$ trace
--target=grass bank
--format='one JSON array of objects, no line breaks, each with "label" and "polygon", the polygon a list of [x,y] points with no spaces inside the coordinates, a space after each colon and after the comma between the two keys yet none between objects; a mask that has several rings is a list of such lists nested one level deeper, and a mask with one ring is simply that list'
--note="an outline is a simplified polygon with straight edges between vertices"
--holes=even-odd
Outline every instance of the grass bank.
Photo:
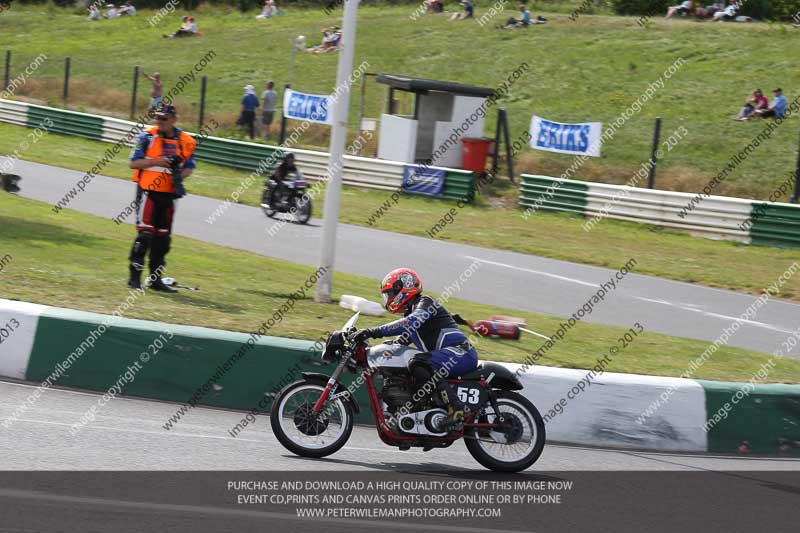
[{"label": "grass bank", "polygon": [[[475,19],[448,23],[446,14],[411,18],[418,5],[361,6],[354,64],[368,63],[370,72],[386,72],[496,87],[523,62],[531,66],[499,103],[508,110],[512,138],[517,138],[528,127],[532,113],[560,122],[614,121],[680,57],[686,61],[602,148],[603,157],[590,160],[577,175],[582,179],[615,183],[626,182],[649,156],[655,116],[663,118],[663,139],[683,126],[688,133],[660,162],[656,186],[665,189],[698,192],[761,130],[761,122],[741,123],[730,120],[753,89],[782,87],[791,101],[800,94],[800,72],[793,66],[800,47],[793,28],[772,24],[722,24],[655,17],[642,28],[633,17],[583,14],[573,21],[568,16],[571,7],[563,3],[534,5],[534,15],[545,14],[550,22],[522,30],[500,31],[494,26],[515,13],[512,2],[483,25],[480,21],[493,4],[478,6]],[[290,81],[296,90],[320,93],[331,92],[335,83],[337,54],[296,54],[290,80],[290,39],[305,34],[309,45],[318,43],[321,28],[340,23],[340,10],[285,8],[286,15],[267,20],[254,20],[255,12],[241,13],[230,8],[202,6],[194,12],[203,35],[199,38],[166,40],[161,36],[176,29],[184,12],[177,11],[148,25],[155,11],[142,9],[137,17],[90,22],[77,10],[15,5],[0,17],[0,49],[12,49],[12,79],[41,52],[49,57],[18,91],[19,96],[60,104],[65,56],[72,57],[70,105],[126,117],[129,108],[133,66],[140,65],[146,72],[161,71],[169,88],[211,49],[217,55],[201,73],[209,77],[207,118],[215,117],[223,126],[219,133],[230,134],[245,83],[261,87],[270,78],[280,86]],[[795,167],[797,119],[793,117],[734,171],[718,188],[720,194],[765,199]],[[518,158],[519,169],[557,176],[571,164],[571,156],[526,150]],[[383,86],[369,80],[363,109],[367,117],[379,117],[386,100]],[[182,113],[196,121],[200,82],[198,77],[177,100]],[[327,127],[310,128],[299,142],[303,146],[327,146]],[[357,86],[351,101],[351,124],[355,125],[360,93]],[[400,112],[411,112],[412,101],[400,98]],[[488,116],[486,133],[494,132],[495,111]]]}]

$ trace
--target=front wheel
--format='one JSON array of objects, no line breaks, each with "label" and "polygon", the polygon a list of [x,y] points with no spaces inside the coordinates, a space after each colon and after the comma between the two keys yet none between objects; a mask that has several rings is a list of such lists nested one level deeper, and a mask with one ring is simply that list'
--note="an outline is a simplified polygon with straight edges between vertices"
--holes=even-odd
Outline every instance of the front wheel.
[{"label": "front wheel", "polygon": [[305,194],[299,196],[295,196],[293,200],[294,204],[293,216],[296,222],[302,224],[306,224],[311,217],[313,208],[311,199]]},{"label": "front wheel", "polygon": [[266,187],[262,194],[261,207],[266,216],[270,218],[274,218],[276,211],[270,204],[271,194],[272,190],[271,187]]},{"label": "front wheel", "polygon": [[289,385],[280,392],[272,405],[270,421],[274,434],[281,444],[290,451],[300,456],[320,458],[331,454],[339,450],[349,438],[353,428],[354,420],[351,406],[340,398],[327,402],[319,413],[313,413],[313,407],[326,387],[324,384],[306,381],[299,381]]},{"label": "front wheel", "polygon": [[[529,467],[538,460],[543,450],[546,438],[544,421],[535,406],[525,397],[517,393],[509,391],[496,391],[498,408],[503,419],[503,430],[478,428],[470,430],[465,436],[466,447],[475,460],[488,469],[501,472],[519,472]],[[494,410],[488,402],[478,414],[477,421],[484,423],[500,423]]]}]

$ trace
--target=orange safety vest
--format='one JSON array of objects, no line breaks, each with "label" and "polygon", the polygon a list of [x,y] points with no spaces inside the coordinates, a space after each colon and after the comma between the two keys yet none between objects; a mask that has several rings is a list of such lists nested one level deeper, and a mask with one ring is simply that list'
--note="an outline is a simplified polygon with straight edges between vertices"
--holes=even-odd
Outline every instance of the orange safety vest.
[{"label": "orange safety vest", "polygon": [[[153,126],[144,130],[153,136],[149,145],[145,151],[145,159],[152,159],[174,155],[178,155],[184,163],[194,154],[196,142],[191,136],[179,129],[179,139],[165,138],[158,133],[158,126]],[[137,169],[134,173],[133,180],[139,183],[140,188],[145,190],[170,193],[175,191],[171,175],[171,169],[167,167],[152,167],[145,169]]]}]

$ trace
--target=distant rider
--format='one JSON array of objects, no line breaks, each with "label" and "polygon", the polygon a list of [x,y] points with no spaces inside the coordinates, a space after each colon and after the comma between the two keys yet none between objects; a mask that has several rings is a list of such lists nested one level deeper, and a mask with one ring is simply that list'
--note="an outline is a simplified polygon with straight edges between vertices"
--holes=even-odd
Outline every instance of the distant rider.
[{"label": "distant rider", "polygon": [[284,157],[282,161],[274,171],[271,178],[276,184],[273,188],[270,197],[269,204],[274,209],[280,202],[285,188],[284,181],[293,173],[297,179],[303,177],[295,163],[295,156],[291,153],[287,153]]},{"label": "distant rider", "polygon": [[395,342],[406,345],[413,344],[424,353],[417,354],[409,364],[409,369],[414,379],[418,394],[422,387],[433,380],[434,389],[447,407],[450,420],[450,429],[456,429],[466,416],[466,408],[445,378],[467,374],[476,369],[478,364],[477,353],[447,310],[434,298],[422,295],[422,283],[415,271],[407,268],[397,268],[386,275],[381,286],[384,307],[393,314],[403,312],[404,318],[373,328],[361,330],[356,335],[357,340],[399,335]]}]

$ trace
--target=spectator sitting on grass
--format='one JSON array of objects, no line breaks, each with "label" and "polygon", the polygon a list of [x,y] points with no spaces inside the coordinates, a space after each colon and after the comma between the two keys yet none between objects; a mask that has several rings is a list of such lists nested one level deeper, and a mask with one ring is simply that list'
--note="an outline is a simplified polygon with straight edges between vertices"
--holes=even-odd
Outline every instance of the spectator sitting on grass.
[{"label": "spectator sitting on grass", "polygon": [[777,88],[773,90],[775,96],[768,108],[754,111],[752,115],[764,118],[768,117],[785,118],[788,103],[787,99],[783,94],[781,88]]},{"label": "spectator sitting on grass", "polygon": [[131,1],[126,1],[118,10],[120,16],[136,16],[136,10],[134,6]]},{"label": "spectator sitting on grass", "polygon": [[531,17],[530,12],[523,3],[519,8],[521,15],[519,19],[513,17],[508,19],[505,25],[498,25],[497,28],[502,29],[518,28],[527,27],[534,24],[546,24],[547,19],[539,15],[534,21]]},{"label": "spectator sitting on grass", "polygon": [[746,121],[755,111],[769,108],[768,107],[768,101],[761,90],[762,89],[756,89],[748,99],[739,114],[735,118],[735,120]]},{"label": "spectator sitting on grass", "polygon": [[721,2],[717,2],[704,7],[700,7],[695,11],[695,15],[700,18],[709,18],[713,16],[713,14],[724,9],[725,8],[725,4]]},{"label": "spectator sitting on grass", "polygon": [[327,27],[322,29],[323,38],[319,46],[307,48],[305,52],[316,53],[321,53],[339,50],[338,49],[341,43],[341,33],[338,27],[333,27],[333,29],[329,31]]},{"label": "spectator sitting on grass", "polygon": [[464,13],[453,13],[450,18],[449,21],[458,20],[462,20],[474,17],[474,5],[472,0],[461,0],[460,4],[464,6]]},{"label": "spectator sitting on grass", "polygon": [[265,0],[264,3],[261,14],[257,15],[255,19],[265,19],[272,18],[275,14],[276,9],[274,0]]},{"label": "spectator sitting on grass", "polygon": [[737,6],[733,4],[726,6],[723,10],[714,13],[712,21],[717,22],[725,20],[731,20],[735,17],[738,10]]},{"label": "spectator sitting on grass", "polygon": [[95,4],[93,4],[88,7],[88,13],[87,20],[100,20],[101,16],[100,12]]},{"label": "spectator sitting on grass", "polygon": [[676,14],[685,15],[691,12],[693,5],[693,1],[687,0],[676,6],[670,6],[666,14],[665,18],[670,18]]},{"label": "spectator sitting on grass", "polygon": [[105,7],[107,7],[107,11],[105,15],[105,18],[110,19],[114,18],[118,18],[120,16],[114,4],[109,4]]},{"label": "spectator sitting on grass", "polygon": [[443,13],[444,9],[444,5],[442,0],[425,0],[425,2],[427,13]]},{"label": "spectator sitting on grass", "polygon": [[524,4],[520,6],[520,18],[518,19],[513,17],[509,18],[507,22],[503,25],[498,25],[497,28],[500,29],[505,29],[522,27],[526,27],[531,25],[531,15],[529,11]]},{"label": "spectator sitting on grass", "polygon": [[182,24],[179,30],[172,34],[164,35],[165,38],[169,38],[184,37],[193,36],[197,34],[197,27],[192,16],[184,16],[182,19]]}]

